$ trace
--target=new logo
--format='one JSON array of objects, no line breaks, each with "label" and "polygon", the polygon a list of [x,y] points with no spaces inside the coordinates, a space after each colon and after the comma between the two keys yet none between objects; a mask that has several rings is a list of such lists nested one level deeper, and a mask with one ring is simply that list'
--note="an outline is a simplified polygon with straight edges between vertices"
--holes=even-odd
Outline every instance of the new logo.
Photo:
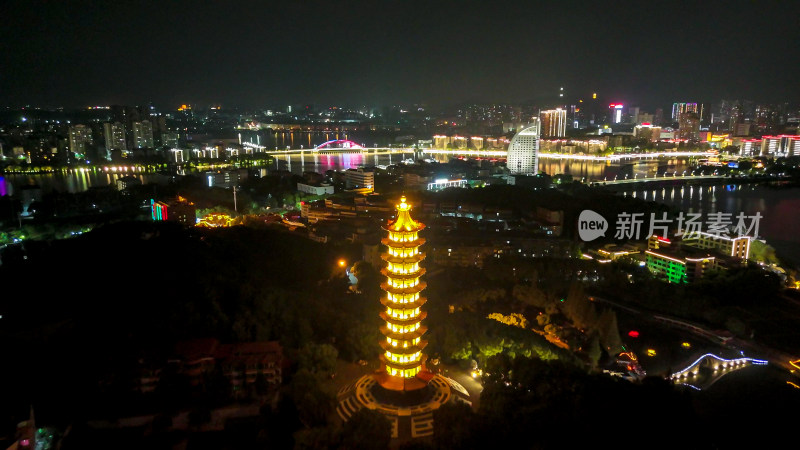
[{"label": "new logo", "polygon": [[584,241],[588,242],[605,235],[608,229],[608,222],[603,216],[591,210],[584,210],[579,214],[578,225],[578,230],[580,238]]}]

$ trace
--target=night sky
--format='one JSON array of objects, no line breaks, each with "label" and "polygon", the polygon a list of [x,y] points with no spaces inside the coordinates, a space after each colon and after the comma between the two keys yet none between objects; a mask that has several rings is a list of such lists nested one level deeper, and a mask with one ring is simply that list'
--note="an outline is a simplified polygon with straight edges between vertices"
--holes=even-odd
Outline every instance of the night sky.
[{"label": "night sky", "polygon": [[303,104],[356,106],[418,103],[448,105],[465,102],[542,102],[564,85],[568,98],[586,98],[596,91],[604,99],[655,108],[677,101],[713,102],[725,98],[771,102],[800,101],[800,1],[583,2],[547,1],[504,2],[371,0],[358,2],[289,0],[278,2],[233,2],[181,1],[142,2],[4,1],[0,3],[0,106],[66,106],[154,103],[167,109],[183,103],[247,107]]}]

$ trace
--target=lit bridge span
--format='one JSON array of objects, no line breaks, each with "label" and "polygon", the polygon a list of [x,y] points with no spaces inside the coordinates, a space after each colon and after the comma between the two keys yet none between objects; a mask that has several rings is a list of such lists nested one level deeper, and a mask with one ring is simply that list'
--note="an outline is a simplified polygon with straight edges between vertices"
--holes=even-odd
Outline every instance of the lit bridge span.
[{"label": "lit bridge span", "polygon": [[[508,153],[506,149],[446,149],[403,147],[365,147],[353,141],[347,140],[331,140],[315,147],[295,149],[274,149],[251,142],[242,142],[242,146],[249,151],[261,152],[271,154],[297,154],[313,152],[352,153],[390,153],[394,154],[418,152],[422,154],[433,155],[444,155],[478,157],[505,159]],[[714,154],[709,152],[659,152],[616,154],[604,156],[599,156],[572,154],[546,153],[542,152],[537,156],[541,159],[564,159],[594,161],[610,161],[641,160],[664,158],[699,157],[708,157]]]},{"label": "lit bridge span", "polygon": [[[288,149],[273,149],[253,143],[243,141],[242,145],[247,151],[251,151],[273,155],[297,155],[318,153],[321,154],[346,154],[350,153],[369,154],[406,154],[413,153],[419,150],[411,147],[405,148],[375,147],[364,147],[353,142],[352,145],[338,146],[330,144],[338,141],[331,141],[312,148]],[[341,141],[344,142],[351,142],[353,141]]]},{"label": "lit bridge span", "polygon": [[676,173],[665,173],[661,176],[645,177],[639,177],[635,175],[634,177],[626,177],[622,179],[615,178],[612,180],[605,180],[601,181],[597,180],[590,182],[591,185],[602,185],[625,184],[651,182],[661,182],[673,180],[677,181],[690,180],[704,180],[723,179],[727,177],[724,175],[692,175],[680,174]]},{"label": "lit bridge span", "polygon": [[745,357],[733,359],[726,359],[710,353],[706,353],[700,357],[687,367],[667,377],[677,384],[685,385],[697,390],[707,389],[725,375],[736,370],[752,365],[767,365],[767,361]]},{"label": "lit bridge span", "polygon": [[[717,154],[710,152],[694,152],[666,151],[664,152],[628,153],[613,154],[602,156],[579,154],[573,154],[542,152],[538,152],[538,158],[543,159],[554,159],[613,162],[631,160],[643,160],[663,158],[679,158],[700,157],[707,158]],[[506,149],[485,149],[481,150],[464,148],[462,149],[441,149],[427,148],[420,150],[424,153],[429,154],[460,155],[461,156],[476,156],[502,158],[506,158],[508,153]]]}]

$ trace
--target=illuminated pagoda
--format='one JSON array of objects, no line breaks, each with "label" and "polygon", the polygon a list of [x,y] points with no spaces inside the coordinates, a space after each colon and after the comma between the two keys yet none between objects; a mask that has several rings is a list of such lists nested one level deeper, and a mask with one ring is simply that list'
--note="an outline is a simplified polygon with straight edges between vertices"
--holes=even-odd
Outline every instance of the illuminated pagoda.
[{"label": "illuminated pagoda", "polygon": [[382,370],[376,375],[376,380],[383,388],[399,391],[415,390],[425,387],[433,375],[425,369],[425,356],[422,351],[428,343],[422,337],[428,328],[420,323],[428,314],[420,309],[428,300],[420,294],[426,287],[426,283],[420,280],[426,270],[419,265],[426,255],[418,249],[426,240],[419,237],[419,232],[425,228],[424,224],[414,221],[409,214],[411,209],[404,196],[397,207],[397,219],[384,227],[389,236],[381,240],[388,250],[380,256],[387,264],[380,272],[388,278],[380,287],[387,293],[380,301],[387,309],[379,314],[386,324],[379,329],[386,338],[379,343],[384,351],[381,356]]},{"label": "illuminated pagoda", "polygon": [[340,388],[337,394],[338,403],[336,411],[341,420],[346,422],[359,410],[365,408],[377,411],[386,416],[392,426],[392,437],[400,441],[431,436],[434,432],[433,412],[443,404],[453,401],[461,401],[471,405],[468,391],[456,381],[441,374],[434,374],[425,367],[426,356],[423,352],[428,342],[422,339],[428,328],[421,323],[427,316],[421,308],[428,300],[420,294],[426,289],[426,283],[420,279],[425,273],[425,269],[419,266],[426,256],[419,249],[426,241],[418,236],[425,225],[412,219],[410,215],[411,207],[403,196],[397,206],[397,218],[385,226],[387,237],[382,240],[387,250],[381,255],[386,264],[381,273],[387,278],[381,286],[385,294],[379,299],[386,309],[379,314],[384,323],[380,328],[384,338],[380,340],[380,369]]}]

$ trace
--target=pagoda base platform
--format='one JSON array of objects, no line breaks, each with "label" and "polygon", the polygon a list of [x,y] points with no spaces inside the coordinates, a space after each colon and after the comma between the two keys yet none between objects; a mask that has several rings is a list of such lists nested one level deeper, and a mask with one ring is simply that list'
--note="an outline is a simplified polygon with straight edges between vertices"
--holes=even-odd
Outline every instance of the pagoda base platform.
[{"label": "pagoda base platform", "polygon": [[434,376],[434,374],[426,370],[422,370],[414,378],[403,378],[390,375],[384,371],[379,371],[374,374],[373,375],[378,384],[387,390],[396,391],[400,394],[423,389],[427,387]]},{"label": "pagoda base platform", "polygon": [[424,385],[416,389],[405,391],[385,388],[378,380],[382,379],[381,372],[360,377],[356,382],[340,389],[337,396],[338,400],[336,411],[340,419],[346,422],[354,413],[363,408],[375,410],[385,415],[392,425],[392,438],[404,441],[415,438],[429,437],[434,434],[433,412],[446,402],[459,401],[471,404],[464,388],[454,380],[426,371],[427,384],[417,376],[416,381]]}]

